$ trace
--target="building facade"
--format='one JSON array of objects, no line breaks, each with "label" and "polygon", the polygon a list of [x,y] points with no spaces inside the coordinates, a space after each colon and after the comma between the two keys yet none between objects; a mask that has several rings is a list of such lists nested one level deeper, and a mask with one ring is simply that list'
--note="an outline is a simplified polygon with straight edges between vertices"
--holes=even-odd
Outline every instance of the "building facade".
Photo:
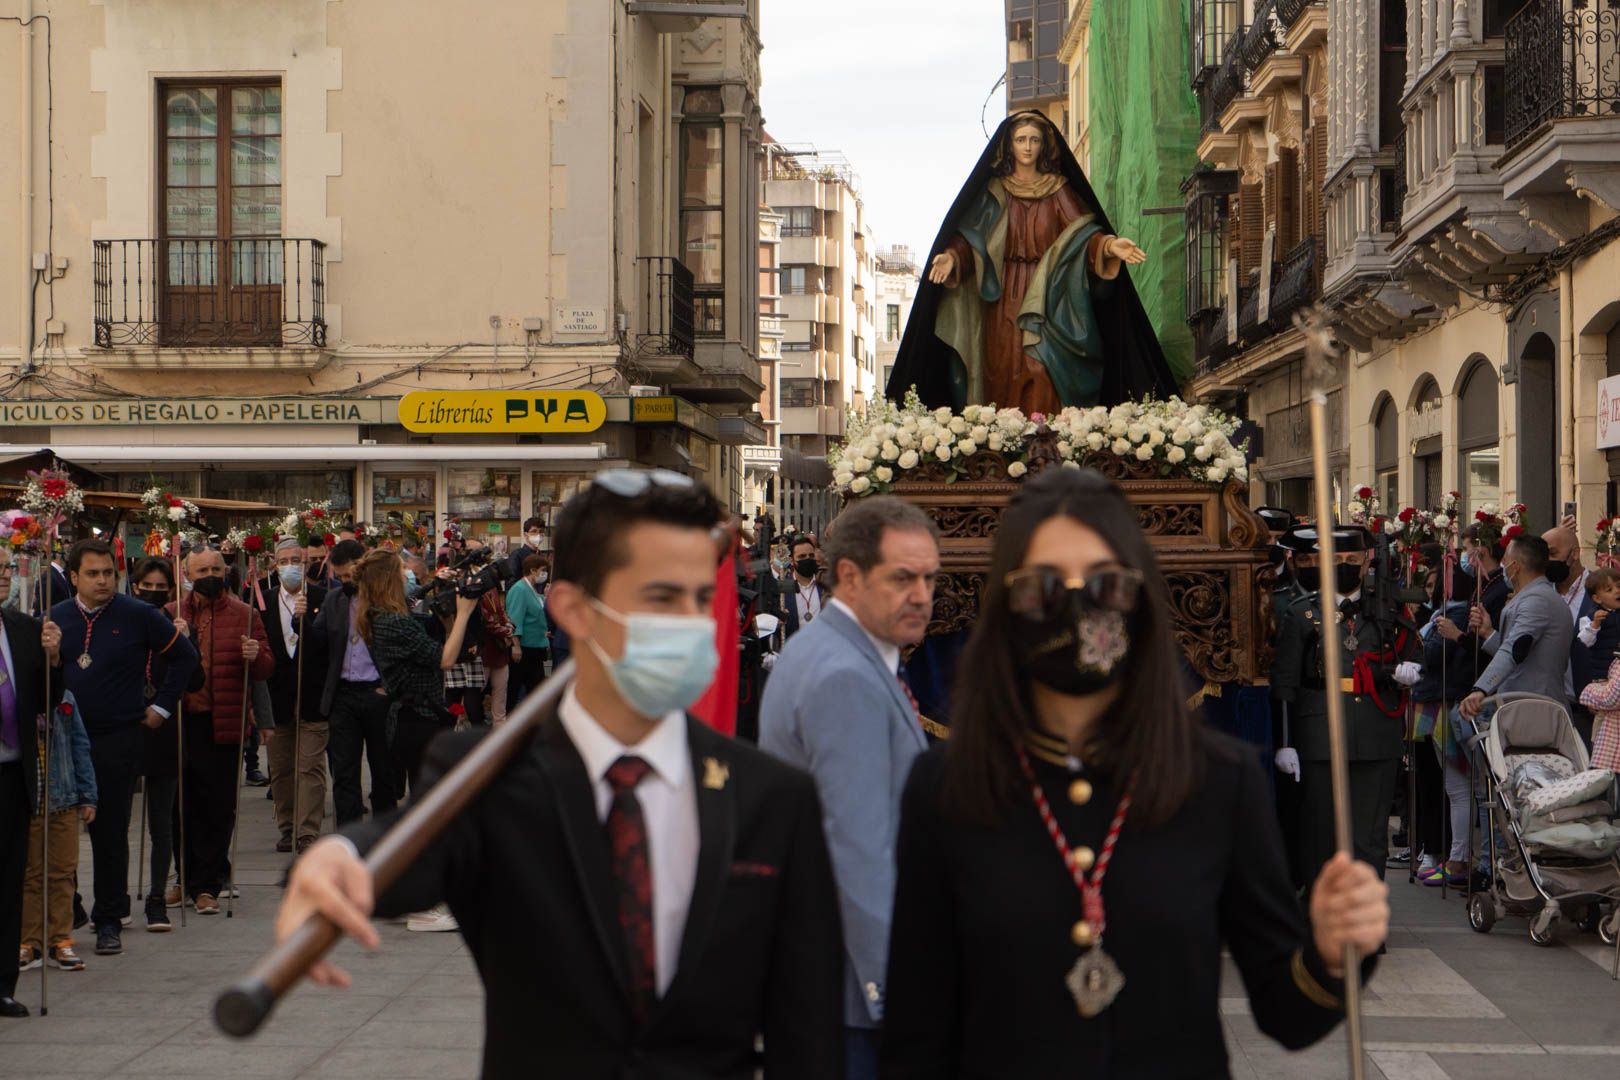
[{"label": "building facade", "polygon": [[874,313],[874,249],[854,171],[842,155],[784,144],[768,153],[763,202],[782,216],[778,294],[783,335],[780,368],[780,437],[782,448],[819,458],[844,434],[847,410],[862,410],[881,390],[878,383],[872,321]]},{"label": "building facade", "polygon": [[1062,133],[1070,131],[1069,106],[1070,86],[1068,72],[1060,59],[1068,13],[1069,0],[1004,0],[1007,27],[1006,104],[1008,113],[1030,110],[1044,113]]},{"label": "building facade", "polygon": [[[1256,497],[1304,512],[1311,500],[1299,342],[1275,315],[1306,257],[1318,263],[1319,297],[1344,351],[1330,399],[1337,499],[1350,487],[1374,486],[1385,507],[1438,507],[1446,492],[1460,492],[1465,515],[1489,504],[1525,503],[1531,527],[1544,530],[1575,506],[1584,531],[1616,510],[1615,477],[1620,471],[1599,382],[1620,372],[1620,310],[1613,284],[1620,269],[1620,193],[1609,158],[1620,131],[1620,91],[1606,72],[1620,64],[1610,13],[1575,0],[1353,0],[1329,7],[1278,0],[1253,7],[1209,0],[1193,8],[1195,81],[1209,126],[1200,156],[1211,165],[1188,180],[1189,315],[1199,336],[1199,393],[1241,410],[1264,429]],[[1302,129],[1297,215],[1300,259],[1278,258],[1287,183],[1271,198],[1272,174],[1295,128]],[[1267,65],[1299,53],[1298,111],[1264,105]],[[1283,49],[1251,68],[1261,11],[1283,30]],[[1260,306],[1268,269],[1271,320]],[[1248,208],[1257,203],[1263,225],[1252,226]]]},{"label": "building facade", "polygon": [[920,281],[920,269],[910,246],[898,245],[876,254],[875,263],[876,296],[875,300],[877,384],[879,394],[887,387],[905,329],[908,324]]},{"label": "building facade", "polygon": [[[1321,295],[1325,233],[1323,189],[1329,138],[1328,6],[1284,0],[1196,0],[1191,8],[1190,73],[1202,120],[1197,167],[1184,182],[1185,319],[1195,342],[1196,370],[1189,393],[1251,421],[1252,499],[1309,514],[1314,499],[1302,336],[1293,326],[1293,316]],[[1330,460],[1337,490],[1343,491],[1350,464],[1345,428],[1345,377],[1342,367],[1328,387]]]},{"label": "building facade", "polygon": [[[590,471],[610,463],[658,464],[695,475],[741,506],[741,446],[764,443],[758,286],[759,0],[559,0],[495,6],[475,19],[449,19],[429,0],[291,0],[276,4],[5,0],[0,10],[32,24],[0,23],[0,97],[21,104],[0,114],[0,248],[0,438],[0,442],[55,452],[139,490],[154,474],[186,493],[283,505],[318,497],[360,520],[395,511],[459,517],[482,533],[515,535],[522,517],[560,502]],[[476,423],[406,428],[399,403],[411,391],[481,391],[544,413],[564,390],[598,394],[606,422],[513,434]]]}]

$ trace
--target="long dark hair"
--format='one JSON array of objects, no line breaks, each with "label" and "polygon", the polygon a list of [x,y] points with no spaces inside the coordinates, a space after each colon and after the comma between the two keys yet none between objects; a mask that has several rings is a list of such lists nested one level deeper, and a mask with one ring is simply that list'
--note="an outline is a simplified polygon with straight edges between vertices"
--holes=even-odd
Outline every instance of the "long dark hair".
[{"label": "long dark hair", "polygon": [[1024,788],[1015,750],[1036,723],[1032,690],[1013,653],[1014,634],[1004,586],[1006,575],[1022,566],[1036,528],[1053,517],[1066,516],[1098,532],[1122,565],[1142,571],[1146,579],[1117,700],[1098,722],[1096,762],[1115,776],[1141,777],[1133,791],[1132,818],[1151,825],[1164,823],[1182,807],[1203,776],[1196,726],[1181,689],[1182,657],[1174,639],[1167,592],[1156,559],[1129,503],[1114,483],[1092,469],[1053,468],[1026,482],[1012,499],[1002,519],[975,629],[958,661],[943,796],[946,813],[961,820],[992,824]]},{"label": "long dark hair", "polygon": [[1014,116],[1004,130],[992,169],[994,175],[1003,177],[1012,175],[1016,168],[1016,159],[1012,150],[1013,139],[1019,129],[1026,126],[1037,126],[1042,132],[1042,146],[1035,165],[1038,172],[1044,174],[1061,174],[1063,170],[1060,155],[1062,139],[1051,120],[1044,115],[1036,112],[1022,112]]}]

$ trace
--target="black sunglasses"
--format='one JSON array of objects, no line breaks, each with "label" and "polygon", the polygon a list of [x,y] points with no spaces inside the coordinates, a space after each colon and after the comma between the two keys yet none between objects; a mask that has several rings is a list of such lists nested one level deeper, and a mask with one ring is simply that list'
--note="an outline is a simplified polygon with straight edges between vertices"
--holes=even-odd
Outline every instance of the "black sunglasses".
[{"label": "black sunglasses", "polygon": [[1062,615],[1070,590],[1081,591],[1087,605],[1096,610],[1130,613],[1136,611],[1145,577],[1141,571],[1123,567],[1104,569],[1083,577],[1068,578],[1052,567],[1038,566],[1010,572],[1004,580],[1008,608],[1013,614],[1033,619],[1055,618]]}]

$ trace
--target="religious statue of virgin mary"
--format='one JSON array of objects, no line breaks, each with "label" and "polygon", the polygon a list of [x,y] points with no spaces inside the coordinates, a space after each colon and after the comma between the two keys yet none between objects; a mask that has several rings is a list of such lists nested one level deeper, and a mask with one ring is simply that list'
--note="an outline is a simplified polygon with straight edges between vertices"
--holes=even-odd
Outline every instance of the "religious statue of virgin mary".
[{"label": "religious statue of virgin mary", "polygon": [[896,401],[914,386],[928,408],[988,404],[1050,414],[1066,406],[1086,407],[1175,394],[1177,384],[1126,269],[1148,258],[1134,242],[1114,233],[1079,165],[1052,123],[1041,113],[1021,111],[1002,122],[951,209],[934,244],[886,391]]}]

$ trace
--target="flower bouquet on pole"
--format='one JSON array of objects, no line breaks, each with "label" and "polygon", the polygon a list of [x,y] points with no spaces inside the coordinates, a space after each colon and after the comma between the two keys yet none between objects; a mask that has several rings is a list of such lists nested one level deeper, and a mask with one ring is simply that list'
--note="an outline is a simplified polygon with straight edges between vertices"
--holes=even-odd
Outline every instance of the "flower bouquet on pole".
[{"label": "flower bouquet on pole", "polygon": [[163,486],[152,486],[141,495],[148,531],[143,548],[147,555],[171,558],[176,561],[177,571],[182,537],[198,528],[201,521],[200,508]]},{"label": "flower bouquet on pole", "polygon": [[331,501],[307,502],[301,509],[290,509],[280,523],[279,528],[280,536],[294,536],[303,547],[322,546],[329,548],[337,544],[337,537],[333,531],[333,523],[330,512]]},{"label": "flower bouquet on pole", "polygon": [[[45,564],[41,556],[45,548],[43,531],[37,518],[19,508],[0,513],[0,539],[12,553],[14,562],[13,594],[23,597],[25,609],[31,612],[36,590],[36,582],[42,580],[39,569]],[[0,596],[0,604],[10,598]]]},{"label": "flower bouquet on pole", "polygon": [[65,471],[56,468],[28,472],[20,503],[21,508],[31,519],[29,530],[37,539],[33,572],[30,578],[38,595],[35,610],[42,615],[49,605],[44,570],[58,546],[60,528],[71,516],[82,512],[84,505],[82,492]]},{"label": "flower bouquet on pole", "polygon": [[1620,560],[1620,517],[1606,517],[1598,522],[1596,527],[1595,548],[1597,555],[1597,565],[1601,567],[1614,567]]}]

